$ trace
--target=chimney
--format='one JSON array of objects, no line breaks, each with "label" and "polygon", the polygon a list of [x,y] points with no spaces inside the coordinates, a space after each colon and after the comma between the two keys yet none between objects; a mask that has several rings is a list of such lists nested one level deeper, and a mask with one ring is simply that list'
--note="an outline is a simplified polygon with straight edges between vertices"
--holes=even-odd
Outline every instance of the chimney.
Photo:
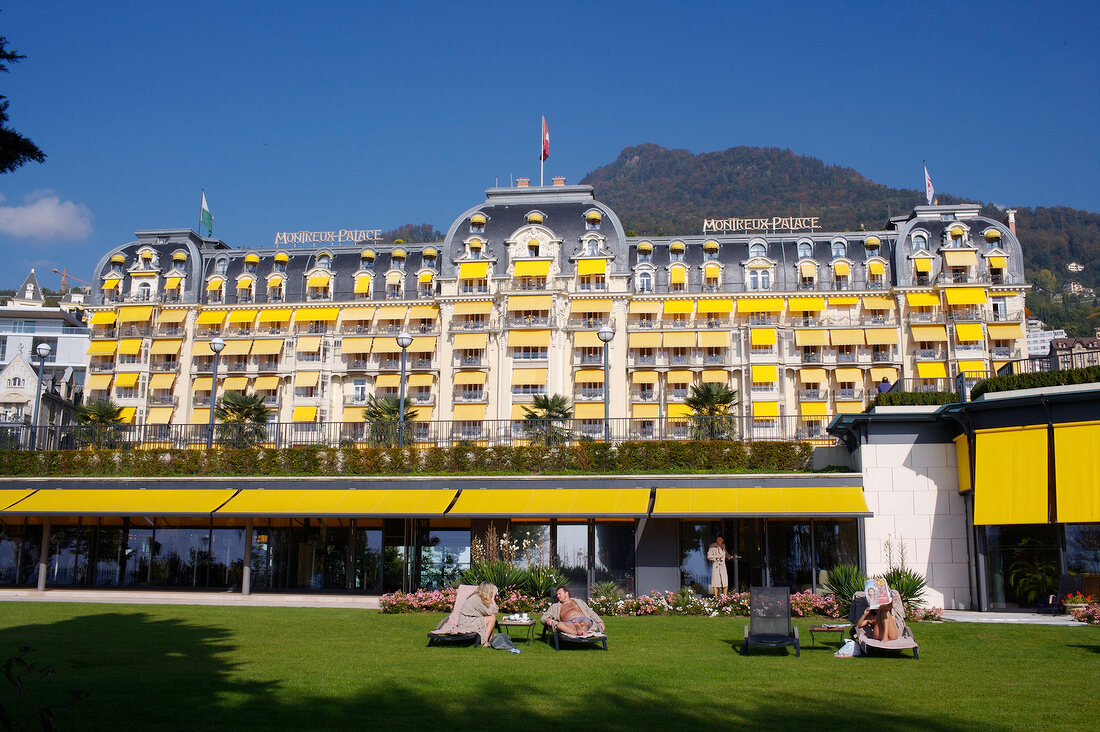
[{"label": "chimney", "polygon": [[529,187],[530,179],[528,178],[522,177],[516,179],[516,186],[520,188],[525,188]]},{"label": "chimney", "polygon": [[1010,231],[1013,235],[1016,235],[1016,216],[1017,210],[1009,208],[1005,210],[1003,221],[1008,227]]},{"label": "chimney", "polygon": [[564,186],[566,180],[564,176],[554,176],[552,180],[553,182],[553,186],[557,187],[560,186]]}]

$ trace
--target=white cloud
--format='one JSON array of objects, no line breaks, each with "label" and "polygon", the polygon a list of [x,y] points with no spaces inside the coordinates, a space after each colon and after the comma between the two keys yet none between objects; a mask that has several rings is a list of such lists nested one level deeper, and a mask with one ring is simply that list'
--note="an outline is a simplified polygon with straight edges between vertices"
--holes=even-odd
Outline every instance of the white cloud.
[{"label": "white cloud", "polygon": [[[85,205],[62,200],[57,194],[48,190],[40,190],[25,197],[22,205],[0,205],[0,228],[0,232],[18,238],[31,238],[39,240],[86,240],[92,233],[92,214]],[[0,193],[0,204],[7,200]]]}]

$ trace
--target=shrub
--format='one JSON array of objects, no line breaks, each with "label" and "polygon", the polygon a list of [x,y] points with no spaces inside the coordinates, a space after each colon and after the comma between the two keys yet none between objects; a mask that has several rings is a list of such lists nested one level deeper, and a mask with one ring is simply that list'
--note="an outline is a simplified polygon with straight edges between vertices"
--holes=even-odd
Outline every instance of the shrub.
[{"label": "shrub", "polygon": [[472,561],[470,568],[463,572],[461,576],[461,583],[476,585],[482,582],[489,582],[495,585],[502,591],[506,588],[523,588],[527,581],[527,573],[522,569],[516,567],[509,562],[501,560]]},{"label": "shrub", "polygon": [[421,612],[450,612],[455,602],[456,591],[453,587],[439,590],[419,590],[413,593],[396,592],[392,594],[381,596],[380,603],[382,612],[391,614]]},{"label": "shrub", "polygon": [[1088,624],[1100,625],[1100,603],[1092,603],[1083,608],[1072,610],[1072,616],[1074,620]]},{"label": "shrub", "polygon": [[558,567],[554,567],[535,564],[524,570],[526,577],[522,586],[523,590],[530,596],[541,598],[550,598],[556,587],[567,583],[566,577]]},{"label": "shrub", "polygon": [[842,614],[841,607],[835,595],[825,595],[817,594],[807,591],[795,593],[790,596],[790,600],[792,615],[799,617],[804,617],[812,615],[834,618],[839,618]]},{"label": "shrub", "polygon": [[938,405],[956,403],[960,400],[954,392],[889,392],[883,394],[879,394],[864,412],[868,412],[877,406],[911,406]]},{"label": "shrub", "polygon": [[1100,382],[1100,366],[1092,366],[1083,368],[1054,371],[1050,371],[995,377],[981,381],[971,392],[971,399],[976,398],[986,393],[1014,390]]},{"label": "shrub", "polygon": [[824,588],[835,597],[838,603],[846,614],[850,606],[854,593],[863,591],[867,576],[858,566],[847,564],[834,566],[829,572]]},{"label": "shrub", "polygon": [[906,607],[906,619],[912,621],[933,621],[937,622],[943,620],[942,609],[933,607],[926,608],[920,607]]},{"label": "shrub", "polygon": [[919,573],[907,568],[898,566],[890,569],[882,575],[892,590],[897,590],[905,608],[915,608],[924,605],[923,598],[925,586],[925,578]]}]

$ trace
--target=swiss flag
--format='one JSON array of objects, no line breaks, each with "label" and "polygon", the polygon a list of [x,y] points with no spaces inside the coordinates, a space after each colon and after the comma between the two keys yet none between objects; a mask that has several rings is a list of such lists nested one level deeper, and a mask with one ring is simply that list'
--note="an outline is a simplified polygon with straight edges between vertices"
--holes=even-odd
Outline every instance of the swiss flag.
[{"label": "swiss flag", "polygon": [[544,115],[542,118],[542,141],[540,157],[540,161],[545,161],[549,156],[549,135],[548,128]]}]

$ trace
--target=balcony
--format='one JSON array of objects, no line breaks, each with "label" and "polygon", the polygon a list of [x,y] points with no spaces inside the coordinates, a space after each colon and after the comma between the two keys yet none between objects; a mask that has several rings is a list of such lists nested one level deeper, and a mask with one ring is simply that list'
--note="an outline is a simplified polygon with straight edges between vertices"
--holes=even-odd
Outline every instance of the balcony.
[{"label": "balcony", "polygon": [[343,395],[343,406],[364,406],[370,401],[370,395],[364,392],[353,392],[353,393]]},{"label": "balcony", "polygon": [[815,363],[822,363],[822,353],[817,351],[813,352],[803,352],[801,355],[801,361],[808,364]]},{"label": "balcony", "polygon": [[425,358],[413,356],[410,356],[408,360],[408,368],[413,369],[430,369],[434,368],[432,357]]},{"label": "balcony", "polygon": [[629,365],[634,366],[656,366],[656,359],[655,355],[649,354],[647,355],[633,355],[629,357]]},{"label": "balcony", "polygon": [[864,392],[863,389],[857,388],[839,388],[833,390],[834,400],[847,400],[849,401],[862,400]]},{"label": "balcony", "polygon": [[418,392],[412,392],[406,396],[412,405],[433,405],[435,402],[435,395],[429,392],[424,393]]},{"label": "balcony", "polygon": [[482,390],[468,390],[455,392],[454,397],[455,402],[460,403],[483,402],[487,401],[486,393]]},{"label": "balcony", "polygon": [[184,330],[182,326],[178,324],[162,324],[157,327],[154,332],[154,337],[182,337],[184,334]]},{"label": "balcony", "polygon": [[666,356],[666,362],[670,365],[689,365],[690,361],[690,357],[688,355],[674,354],[670,354]]},{"label": "balcony", "polygon": [[836,363],[855,363],[857,358],[856,352],[838,352],[836,355]]},{"label": "balcony", "polygon": [[1010,359],[1014,358],[1013,348],[1011,347],[993,346],[990,350],[992,357],[998,359]]},{"label": "balcony", "polygon": [[597,354],[595,355],[582,353],[578,353],[574,360],[576,364],[583,365],[602,365],[603,361],[602,354]]},{"label": "balcony", "polygon": [[255,362],[256,369],[260,371],[277,371],[279,368],[279,361],[277,357],[273,359],[266,359]]},{"label": "balcony", "polygon": [[565,326],[569,329],[578,330],[589,329],[596,330],[605,325],[611,325],[610,318],[570,318]]},{"label": "balcony", "polygon": [[946,358],[946,354],[943,350],[935,348],[917,348],[913,353],[917,360],[942,360]]},{"label": "balcony", "polygon": [[157,360],[150,361],[150,371],[155,372],[179,372],[179,361]]},{"label": "balcony", "polygon": [[348,358],[346,364],[347,371],[364,371],[370,368],[368,359],[364,358]]},{"label": "balcony", "polygon": [[470,368],[470,367],[483,368],[488,366],[487,358],[483,356],[461,356],[455,359],[455,365],[459,367]]},{"label": "balcony", "polygon": [[627,326],[628,330],[647,330],[655,328],[657,322],[652,319],[633,319],[628,321]]},{"label": "balcony", "polygon": [[658,401],[658,396],[655,390],[648,390],[646,391],[632,391],[630,397],[632,401],[637,402],[653,403]]},{"label": "balcony", "polygon": [[232,362],[225,363],[225,371],[232,373],[238,373],[246,371],[248,367],[247,361],[234,361]]},{"label": "balcony", "polygon": [[889,362],[893,360],[893,355],[891,350],[887,349],[885,350],[873,349],[871,353],[871,362]]},{"label": "balcony", "polygon": [[91,331],[90,338],[94,340],[106,340],[117,339],[117,328],[104,328],[94,327]]},{"label": "balcony", "polygon": [[483,332],[488,330],[495,329],[495,324],[486,319],[478,320],[470,320],[459,318],[453,318],[449,325],[448,331],[452,333],[459,332]]},{"label": "balcony", "polygon": [[310,321],[307,325],[299,324],[296,328],[295,332],[300,335],[321,335],[329,333],[329,324],[326,322],[314,321]]},{"label": "balcony", "polygon": [[1024,320],[1024,312],[1019,310],[1011,312],[1007,312],[994,310],[992,314],[992,322],[1020,322]]},{"label": "balcony", "polygon": [[510,328],[546,328],[551,327],[551,318],[548,316],[535,316],[511,317],[505,319],[506,326]]},{"label": "balcony", "polygon": [[192,407],[209,407],[211,404],[211,399],[209,395],[204,397],[195,395],[192,400]]},{"label": "balcony", "polygon": [[127,324],[119,327],[118,330],[119,337],[146,337],[153,335],[153,329],[151,325],[147,324]]},{"label": "balcony", "polygon": [[828,397],[828,390],[819,388],[817,389],[801,389],[798,393],[798,397],[800,401],[825,401]]},{"label": "balcony", "polygon": [[671,388],[666,391],[667,396],[670,401],[679,401],[681,402],[689,396],[689,389]]},{"label": "balcony", "polygon": [[115,366],[114,362],[107,362],[105,363],[93,363],[89,364],[89,371],[96,373],[114,372]]},{"label": "balcony", "polygon": [[602,388],[586,388],[576,389],[574,392],[574,399],[584,401],[598,401],[604,399],[604,389]]},{"label": "balcony", "polygon": [[907,323],[927,323],[940,322],[940,316],[934,309],[932,312],[914,311],[910,311],[907,318]]},{"label": "balcony", "polygon": [[950,320],[957,322],[984,322],[987,318],[987,314],[984,309],[979,307],[967,308],[962,308],[956,307],[950,309],[948,316]]},{"label": "balcony", "polygon": [[178,397],[175,396],[169,393],[165,394],[160,394],[150,393],[148,397],[148,404],[151,406],[178,406]]}]

